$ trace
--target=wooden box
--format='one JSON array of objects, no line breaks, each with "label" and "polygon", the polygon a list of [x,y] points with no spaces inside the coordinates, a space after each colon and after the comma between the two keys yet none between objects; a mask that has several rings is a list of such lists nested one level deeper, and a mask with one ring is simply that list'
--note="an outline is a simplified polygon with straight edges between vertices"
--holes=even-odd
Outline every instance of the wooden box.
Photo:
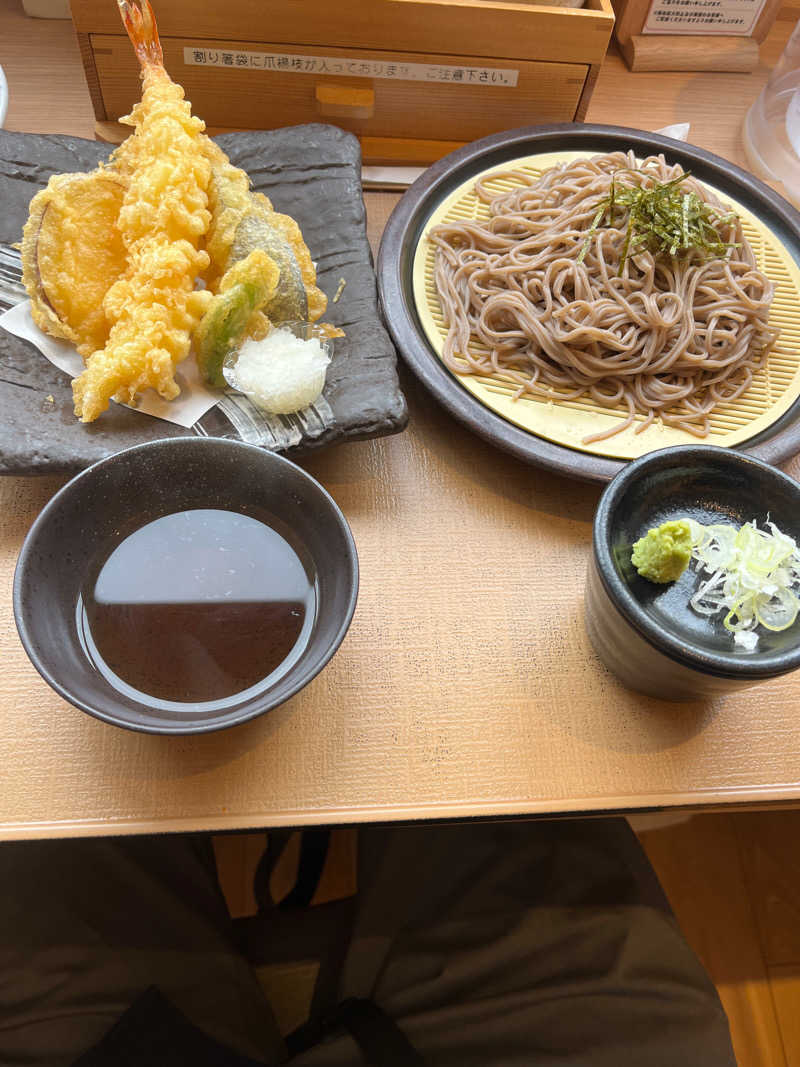
[{"label": "wooden box", "polygon": [[[582,8],[493,0],[334,0],[226,0],[221,4],[200,4],[182,0],[153,0],[168,71],[184,87],[193,107],[214,133],[224,129],[262,129],[315,121],[332,122],[360,136],[365,162],[429,163],[461,143],[516,126],[583,119],[613,28],[614,16],[610,0],[588,0]],[[72,0],[72,10],[100,135],[115,141],[129,132],[112,124],[138,100],[140,88],[135,58],[112,0]]]}]

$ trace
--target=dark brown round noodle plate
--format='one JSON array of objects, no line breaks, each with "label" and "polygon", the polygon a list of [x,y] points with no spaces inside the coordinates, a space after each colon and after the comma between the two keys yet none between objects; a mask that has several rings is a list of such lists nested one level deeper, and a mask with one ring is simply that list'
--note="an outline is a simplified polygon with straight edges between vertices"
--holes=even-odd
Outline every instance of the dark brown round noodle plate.
[{"label": "dark brown round noodle plate", "polygon": [[[484,138],[453,152],[428,168],[404,195],[389,218],[380,246],[377,269],[379,291],[386,323],[399,351],[413,372],[448,411],[471,430],[524,461],[570,476],[603,483],[613,478],[627,462],[570,449],[517,427],[480,403],[444,365],[428,343],[418,317],[413,294],[412,275],[415,250],[433,210],[455,188],[473,176],[525,156],[546,152],[584,150],[589,154],[632,149],[640,156],[663,153],[668,162],[680,165],[698,179],[739,200],[775,232],[795,261],[800,265],[800,212],[765,184],[742,169],[703,149],[655,133],[615,126],[566,123],[522,128]],[[767,429],[736,448],[774,465],[785,462],[800,450],[800,400]]]}]

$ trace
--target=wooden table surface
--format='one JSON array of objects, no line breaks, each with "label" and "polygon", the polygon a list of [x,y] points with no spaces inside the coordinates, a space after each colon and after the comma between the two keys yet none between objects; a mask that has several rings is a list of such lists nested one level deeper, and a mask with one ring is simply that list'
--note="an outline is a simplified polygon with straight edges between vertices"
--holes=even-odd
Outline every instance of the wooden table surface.
[{"label": "wooden table surface", "polygon": [[[317,679],[292,701],[257,721],[222,733],[184,739],[134,734],[97,722],[58,698],[35,673],[18,642],[11,607],[12,574],[22,539],[39,511],[64,478],[0,479],[0,837],[28,837],[524,814],[800,801],[800,672],[712,703],[670,704],[627,693],[595,659],[583,629],[583,586],[598,488],[552,476],[498,452],[453,422],[401,367],[411,415],[409,430],[399,436],[333,448],[302,463],[337,499],[353,529],[361,562],[361,593],[354,622],[337,656]],[[617,55],[610,55],[598,81],[587,119],[653,129],[675,121],[690,121],[693,142],[742,164],[740,125],[799,14],[785,9],[762,49],[763,66],[756,74],[629,74]],[[0,58],[10,85],[9,129],[93,136],[93,117],[70,22],[27,20],[15,0],[0,0]],[[375,245],[397,195],[368,193],[370,237]],[[786,469],[800,477],[797,458]]]}]

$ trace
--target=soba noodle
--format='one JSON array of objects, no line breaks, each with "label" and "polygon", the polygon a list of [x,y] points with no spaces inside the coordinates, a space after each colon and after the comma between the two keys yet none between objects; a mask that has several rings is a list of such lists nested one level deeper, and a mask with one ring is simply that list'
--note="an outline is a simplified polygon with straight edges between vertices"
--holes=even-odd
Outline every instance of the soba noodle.
[{"label": "soba noodle", "polygon": [[659,156],[638,162],[632,153],[617,152],[555,167],[533,182],[524,173],[508,172],[521,186],[493,198],[480,181],[475,194],[490,207],[490,221],[439,224],[427,235],[436,247],[434,278],[447,328],[442,359],[454,373],[501,378],[516,385],[515,398],[525,394],[560,401],[586,397],[600,406],[628,413],[616,427],[586,437],[586,443],[614,436],[643,415],[635,432],[642,432],[656,417],[701,438],[708,434],[709,416],[719,404],[736,400],[750,385],[753,375],[778,335],[767,323],[774,286],[759,270],[737,220],[690,176],[681,186],[720,212],[719,237],[731,247],[724,258],[706,256],[697,249],[675,257],[638,250],[625,257],[626,223],[615,218],[614,228],[591,227],[614,179],[618,186],[665,182],[683,173]]}]

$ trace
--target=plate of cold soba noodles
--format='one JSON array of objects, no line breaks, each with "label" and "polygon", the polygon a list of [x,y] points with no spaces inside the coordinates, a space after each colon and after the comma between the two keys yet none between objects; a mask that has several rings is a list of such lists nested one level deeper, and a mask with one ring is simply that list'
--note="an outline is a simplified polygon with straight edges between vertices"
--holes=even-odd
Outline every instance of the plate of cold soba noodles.
[{"label": "plate of cold soba noodles", "polygon": [[754,177],[701,149],[642,131],[571,125],[512,131],[467,146],[431,167],[405,195],[386,227],[377,271],[386,320],[405,359],[453,414],[489,439],[526,459],[571,474],[607,481],[624,462],[659,448],[698,441],[741,449],[778,463],[800,448],[800,214]]}]

